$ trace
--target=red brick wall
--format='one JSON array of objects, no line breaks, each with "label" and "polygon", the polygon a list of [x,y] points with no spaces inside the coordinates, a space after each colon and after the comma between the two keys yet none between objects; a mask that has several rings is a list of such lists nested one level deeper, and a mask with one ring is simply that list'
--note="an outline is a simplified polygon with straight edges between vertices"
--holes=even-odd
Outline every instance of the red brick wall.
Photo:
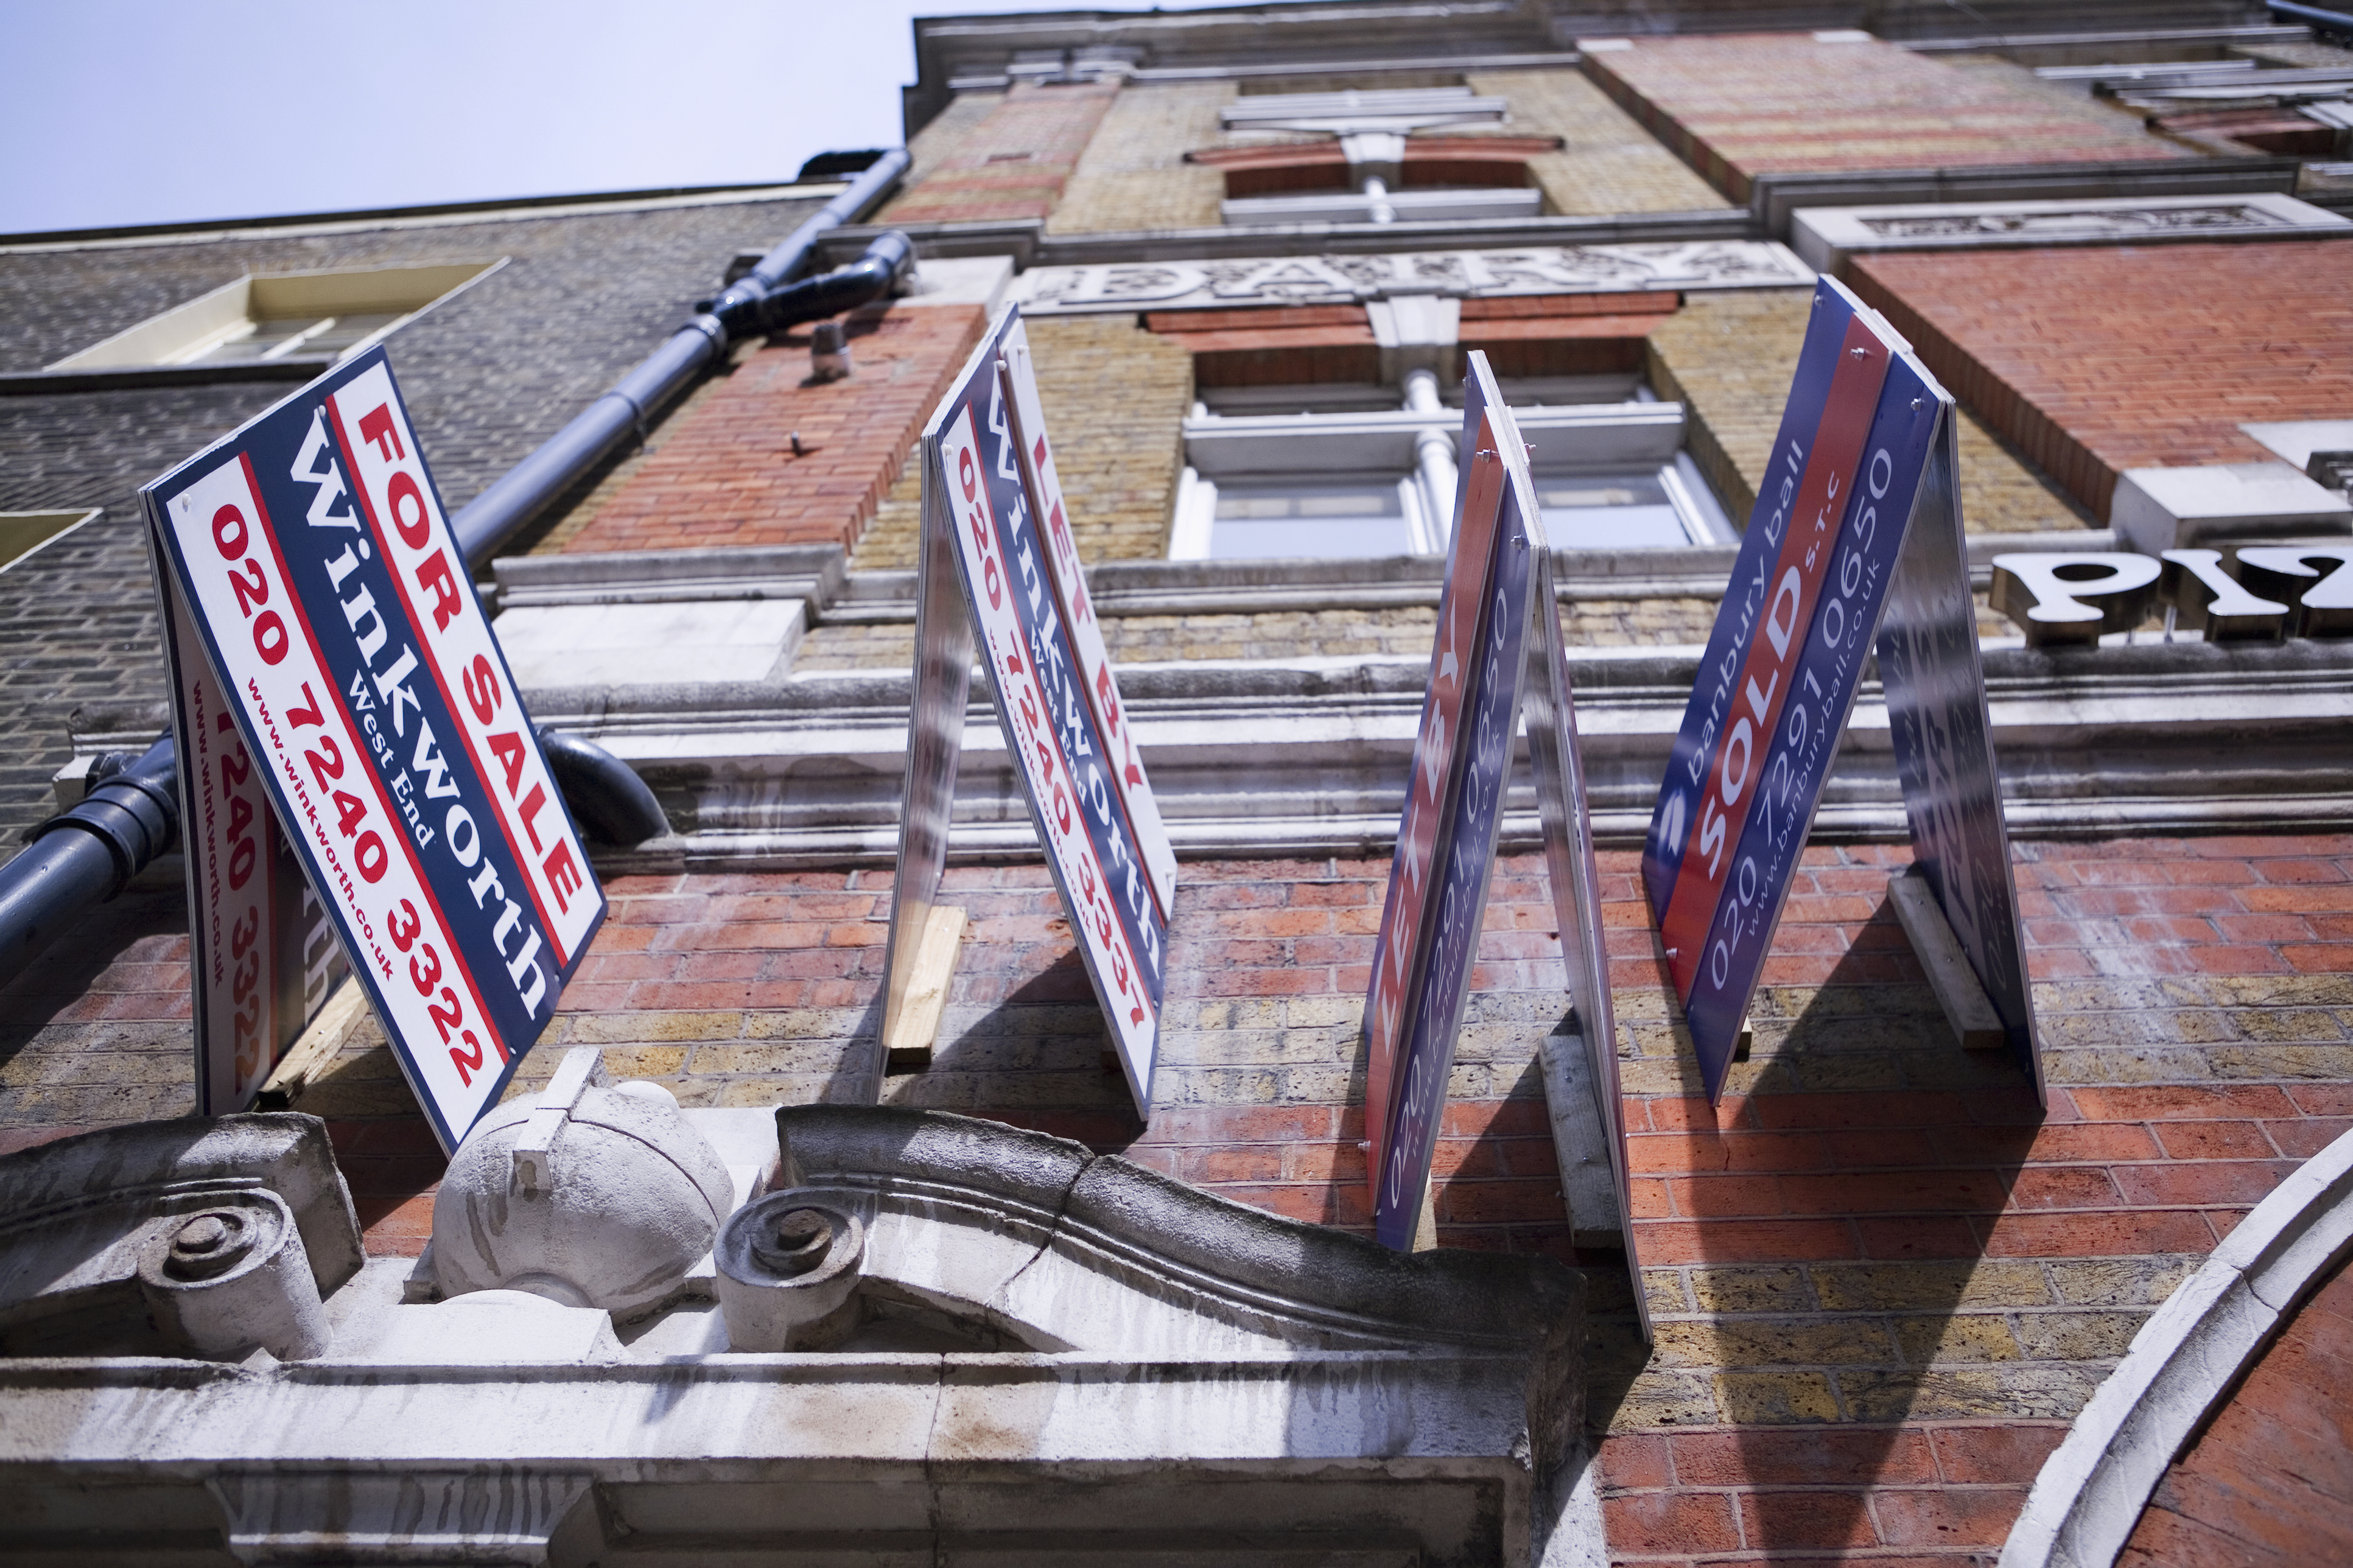
[{"label": "red brick wall", "polygon": [[2353,1432],[2348,1432],[2344,1394],[2353,1384],[2353,1279],[2339,1266],[2267,1350],[2189,1452],[2169,1468],[2117,1562],[2117,1568],[2223,1568],[2353,1563]]},{"label": "red brick wall", "polygon": [[1635,39],[1632,49],[1587,53],[1585,68],[1599,86],[1734,201],[1746,201],[1758,174],[1839,170],[1917,169],[2160,159],[2189,155],[2184,149],[2147,135],[2127,118],[2086,102],[2079,106],[1997,75],[1957,68],[1883,42],[1821,44],[1805,33]]},{"label": "red brick wall", "polygon": [[[1564,1003],[1540,858],[1509,856],[1498,867],[1436,1175],[1440,1244],[1545,1252],[1588,1267],[1596,1296],[1591,1397],[1613,1557],[1620,1562],[1747,1563],[1863,1550],[1913,1564],[1981,1563],[1997,1549],[2042,1458],[2151,1309],[2288,1170],[2353,1124],[2353,835],[2019,844],[2018,865],[2052,1094],[2042,1113],[2010,1064],[1954,1047],[1885,903],[1900,849],[1820,847],[1807,853],[1756,1006],[1758,1047],[1711,1110],[1663,990],[1655,934],[1628,852],[1601,857],[1641,1248],[1658,1342],[1636,1341],[1621,1268],[1569,1245],[1532,1052]],[[1139,1127],[1041,867],[956,868],[947,889],[974,916],[934,1068],[889,1080],[888,1096],[1071,1134],[1279,1213],[1362,1230],[1358,1014],[1387,869],[1380,860],[1187,863],[1176,910],[1158,1110]],[[600,1043],[616,1072],[669,1081],[690,1104],[860,1098],[872,1057],[889,878],[868,872],[617,878],[612,916],[529,1071],[543,1077],[566,1044]],[[23,979],[0,997],[15,1045],[0,1081],[0,1129],[39,1130],[173,1113],[187,1104],[185,1033],[83,1016],[156,1017],[185,997],[171,948],[176,900],[153,899],[69,985]],[[377,1253],[412,1253],[426,1236],[436,1160],[415,1114],[346,1115],[333,1130]],[[163,1081],[160,1100],[57,1097],[90,1054],[112,1040],[143,1040],[145,1067],[107,1079]]]},{"label": "red brick wall", "polygon": [[808,328],[780,334],[662,426],[654,449],[565,547],[574,552],[662,549],[695,546],[853,543],[896,479],[924,421],[987,327],[979,306],[900,305],[852,313],[846,321],[854,374],[847,380],[812,385]]},{"label": "red brick wall", "polygon": [[1849,265],[1859,295],[1885,312],[1956,395],[2103,520],[2119,472],[2129,468],[2259,461],[2274,455],[2237,429],[2239,422],[2342,418],[2353,405],[2353,240],[1893,254],[1857,257]]},{"label": "red brick wall", "polygon": [[[1145,318],[1149,330],[1169,337],[1194,354],[1196,385],[1208,387],[1373,382],[1379,378],[1379,353],[1368,315],[1362,305],[1337,305],[1150,312]],[[1679,297],[1672,291],[1518,297],[1465,301],[1461,311],[1460,348],[1487,351],[1499,375],[1516,376],[1595,374],[1640,368],[1644,338],[1677,310]]]},{"label": "red brick wall", "polygon": [[877,221],[894,224],[1043,218],[1051,211],[1085,147],[1118,90],[1116,82],[1048,86],[1019,84],[1010,89],[995,109],[908,192],[889,205]]}]

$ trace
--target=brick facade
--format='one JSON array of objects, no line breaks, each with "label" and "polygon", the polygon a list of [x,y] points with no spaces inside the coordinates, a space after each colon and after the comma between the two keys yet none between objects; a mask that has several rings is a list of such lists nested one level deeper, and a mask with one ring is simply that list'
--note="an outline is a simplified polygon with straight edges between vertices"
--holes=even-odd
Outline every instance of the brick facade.
[{"label": "brick facade", "polygon": [[1880,40],[1829,42],[1793,33],[1635,39],[1630,48],[1587,52],[1585,67],[1600,87],[1716,187],[1736,202],[1746,202],[1758,174],[1836,170],[1921,169],[2161,160],[2190,155],[2187,149],[2150,135],[2127,115],[2051,93],[2018,67],[1968,71]]},{"label": "brick facade", "polygon": [[1119,88],[1114,82],[1062,85],[1018,84],[993,101],[987,113],[955,122],[953,139],[944,133],[925,148],[925,166],[913,172],[908,189],[884,209],[879,220],[889,225],[1045,217],[1053,208]]},{"label": "brick facade", "polygon": [[[1157,558],[1164,554],[1182,457],[1181,425],[1193,397],[1193,358],[1124,317],[1046,317],[1026,321],[1041,401],[1075,539],[1083,561]],[[856,571],[913,569],[920,522],[920,468],[906,461],[851,559]]]},{"label": "brick facade", "polygon": [[[1686,446],[1738,526],[1745,526],[1777,432],[1810,312],[1811,294],[1804,290],[1759,289],[1689,295],[1682,310],[1648,337],[1648,374],[1658,395],[1684,402],[1690,414]],[[2091,514],[2059,489],[1982,421],[1965,381],[1946,381],[1963,404],[1959,432],[1961,503],[1969,532],[2048,531],[2092,526]],[[1941,377],[1946,368],[1930,362]]]},{"label": "brick facade", "polygon": [[581,525],[565,531],[566,552],[605,552],[722,545],[851,544],[899,476],[911,443],[987,327],[986,312],[977,305],[928,305],[904,301],[853,312],[845,324],[854,374],[831,384],[812,382],[808,328],[776,335],[665,424],[658,444]]},{"label": "brick facade", "polygon": [[2353,1500],[2353,1445],[2348,1442],[2342,1392],[2353,1377],[2353,1281],[2341,1265],[2299,1309],[2189,1450],[2170,1467],[2116,1563],[2118,1568],[2290,1567],[2299,1563],[2353,1561],[2353,1527],[2348,1527],[2347,1504]]},{"label": "brick facade", "polygon": [[[505,266],[393,333],[386,343],[444,502],[461,507],[649,353],[711,292],[735,251],[787,232],[818,204],[806,200],[765,200],[542,216],[506,214],[412,225],[356,225],[339,232],[252,233],[137,247],[107,246],[11,254],[0,270],[0,372],[29,372],[250,272],[497,261]],[[84,705],[154,703],[160,728],[164,686],[147,549],[135,489],[276,401],[290,384],[247,383],[0,396],[0,510],[105,509],[105,516],[0,576],[0,860],[18,850],[19,833],[54,810],[49,779],[74,753],[69,717]]]},{"label": "brick facade", "polygon": [[1511,109],[1505,130],[1517,134],[1547,134],[1562,138],[1560,150],[1531,158],[1528,167],[1533,180],[1544,192],[1549,211],[1570,216],[1704,210],[1727,205],[1715,192],[1583,76],[1570,69],[1472,72],[1464,79],[1475,93],[1506,98]]},{"label": "brick facade", "polygon": [[1187,152],[1221,143],[1219,110],[1235,96],[1231,82],[1157,84],[1123,89],[1090,141],[1046,226],[1050,235],[1216,227],[1225,184],[1216,170],[1184,161]]},{"label": "brick facade", "polygon": [[[1569,1246],[1533,1053],[1561,1016],[1561,974],[1538,856],[1499,862],[1437,1171],[1440,1244],[1546,1252],[1587,1266],[1599,1312],[1591,1400],[1614,1559],[1715,1563],[1862,1549],[1957,1567],[1997,1547],[2040,1463],[2147,1315],[2276,1181],[2353,1121],[2353,837],[2021,843],[2017,851],[2052,1100],[2042,1113],[2010,1062],[1956,1049],[1883,897],[1901,849],[1810,849],[1756,1004],[1757,1044],[1713,1112],[1699,1097],[1630,852],[1601,858],[1641,1246],[1658,1347],[1641,1354],[1619,1269]],[[1187,863],[1176,908],[1158,1109],[1137,1125],[1042,867],[955,868],[946,894],[973,914],[934,1068],[886,1080],[886,1100],[954,1108],[1081,1138],[1274,1212],[1361,1230],[1360,1006],[1387,864],[1350,860]],[[522,1083],[540,1080],[568,1042],[604,1045],[616,1070],[666,1081],[691,1105],[862,1098],[871,1093],[889,877],[868,871],[614,879],[612,917]],[[137,1068],[92,1063],[88,1020],[170,1017],[186,994],[174,896],[106,910],[90,974],[26,978],[0,996],[14,1044],[0,1085],[0,1125],[16,1141],[185,1108],[189,1097],[184,1025],[159,1026]],[[377,1252],[413,1253],[427,1235],[435,1159],[383,1047],[365,1029],[298,1107],[331,1117]]]},{"label": "brick facade", "polygon": [[[2131,468],[2261,461],[2274,455],[2236,428],[2241,422],[2341,418],[2353,405],[2353,239],[2296,243],[2058,248],[2018,254],[1975,251],[1857,257],[1850,265],[1857,292],[1887,313],[1941,380],[2103,521],[2119,472]],[[2034,269],[2032,289],[2016,286],[2021,264]]]}]

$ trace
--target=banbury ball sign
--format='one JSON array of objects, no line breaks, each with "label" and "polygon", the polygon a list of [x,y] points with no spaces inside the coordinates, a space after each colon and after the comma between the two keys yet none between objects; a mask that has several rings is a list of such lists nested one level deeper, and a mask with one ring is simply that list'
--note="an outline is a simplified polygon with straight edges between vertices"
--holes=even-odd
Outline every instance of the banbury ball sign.
[{"label": "banbury ball sign", "polygon": [[1885,322],[1834,280],[1822,279],[1768,469],[1667,768],[1643,858],[1644,879],[1711,1101],[1721,1095],[1746,1012],[1875,640],[1917,865],[2040,1093],[2016,893],[1992,753],[1957,493],[1953,401]]},{"label": "banbury ball sign", "polygon": [[[262,929],[283,920],[267,906],[315,890],[445,1151],[456,1147],[551,1019],[558,995],[604,918],[606,904],[452,535],[382,348],[357,356],[141,490],[172,629],[178,752],[205,765],[183,768],[195,973],[198,1072],[211,1110],[238,1110],[281,1042],[263,1033]],[[259,783],[303,876],[255,889],[263,849],[248,788]]]}]

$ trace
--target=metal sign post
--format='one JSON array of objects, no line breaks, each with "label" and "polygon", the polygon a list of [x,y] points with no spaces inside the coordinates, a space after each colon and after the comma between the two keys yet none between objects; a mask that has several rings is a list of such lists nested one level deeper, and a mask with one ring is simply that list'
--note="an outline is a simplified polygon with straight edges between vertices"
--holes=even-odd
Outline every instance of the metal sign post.
[{"label": "metal sign post", "polygon": [[[316,892],[444,1149],[453,1151],[551,1019],[557,998],[604,918],[606,904],[454,540],[382,348],[357,356],[141,490],[169,617],[185,606],[174,635],[175,721],[180,755],[217,763],[185,769],[192,921],[198,932],[197,1075],[214,1109],[229,1110],[268,1073],[244,1020],[259,977],[251,944],[238,939],[259,907],[235,904],[244,854],[236,795],[207,798],[244,763],[300,863],[302,878],[266,883],[268,900],[296,899],[301,879]],[[226,1039],[213,987],[225,973],[229,992]],[[188,679],[199,662],[216,687]]]},{"label": "metal sign post", "polygon": [[1625,1205],[1628,1164],[1618,1088],[1614,1019],[1591,835],[1549,552],[1525,447],[1483,353],[1471,353],[1466,372],[1460,514],[1453,532],[1428,692],[1379,933],[1366,1006],[1368,1160],[1377,1237],[1392,1248],[1410,1247],[1419,1223],[1454,1050],[1467,1001],[1516,736],[1524,714],[1576,1030],[1586,1054],[1639,1300],[1640,1274]]},{"label": "metal sign post", "polygon": [[2008,860],[1953,482],[1953,401],[1889,326],[1834,280],[1822,279],[1770,466],[1669,763],[1644,853],[1643,876],[1712,1103],[1720,1097],[1751,998],[1892,592],[1899,607],[1880,648],[1883,664],[1896,667],[1889,687],[1899,770],[1916,837],[1927,823],[1929,873],[1948,921],[1980,934],[1970,958],[1989,992],[2007,987],[2016,1047],[2032,1067],[2031,1021],[2019,955],[2016,889]]},{"label": "metal sign post", "polygon": [[[1057,479],[1018,307],[1006,308],[924,428],[922,449],[923,499],[916,664],[902,830],[886,964],[885,1040],[893,1039],[913,984],[919,946],[937,904],[975,639],[1001,727],[1048,862],[1140,1114],[1149,1115],[1166,963],[1166,935],[1176,887],[1175,862],[1088,596]],[[955,614],[945,586],[952,567],[970,621]]]}]

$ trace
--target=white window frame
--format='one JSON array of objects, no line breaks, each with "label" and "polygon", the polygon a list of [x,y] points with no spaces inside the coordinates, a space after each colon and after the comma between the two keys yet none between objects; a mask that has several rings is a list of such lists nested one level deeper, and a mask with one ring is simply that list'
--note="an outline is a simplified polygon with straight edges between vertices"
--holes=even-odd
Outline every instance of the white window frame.
[{"label": "white window frame", "polygon": [[311,319],[311,327],[264,358],[299,357],[301,345],[342,314],[391,314],[396,317],[335,354],[338,363],[371,347],[398,328],[482,279],[506,263],[499,260],[402,268],[344,268],[283,274],[248,274],[43,367],[49,372],[89,372],[191,365],[227,344],[251,336],[263,321]]},{"label": "white window frame", "polygon": [[[1409,529],[1426,554],[1443,551],[1452,499],[1426,496],[1418,470],[1416,442],[1427,431],[1452,437],[1460,431],[1460,411],[1386,410],[1362,413],[1219,416],[1198,412],[1183,425],[1187,462],[1179,478],[1168,552],[1169,560],[1211,559],[1219,482],[1299,482],[1321,475],[1339,477],[1396,476],[1406,497]],[[1738,537],[1684,448],[1687,413],[1680,402],[1641,401],[1516,409],[1514,415],[1535,469],[1654,468],[1693,548],[1737,542]]]}]

